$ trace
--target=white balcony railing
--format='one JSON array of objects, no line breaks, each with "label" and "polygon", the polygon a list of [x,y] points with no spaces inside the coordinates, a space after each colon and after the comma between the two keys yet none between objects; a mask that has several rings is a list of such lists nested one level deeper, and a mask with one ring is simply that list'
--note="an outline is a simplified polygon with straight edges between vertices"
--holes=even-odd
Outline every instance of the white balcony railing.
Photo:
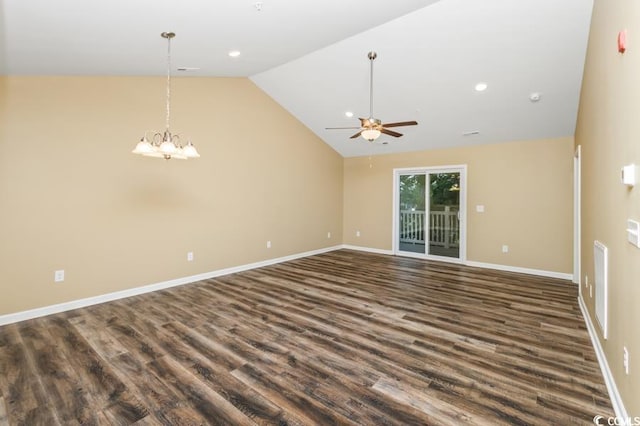
[{"label": "white balcony railing", "polygon": [[[430,245],[439,246],[446,248],[452,248],[459,247],[459,228],[458,211],[451,211],[450,206],[445,206],[445,211],[431,211],[429,215],[428,234]],[[400,242],[425,244],[425,211],[405,210],[400,211]]]}]

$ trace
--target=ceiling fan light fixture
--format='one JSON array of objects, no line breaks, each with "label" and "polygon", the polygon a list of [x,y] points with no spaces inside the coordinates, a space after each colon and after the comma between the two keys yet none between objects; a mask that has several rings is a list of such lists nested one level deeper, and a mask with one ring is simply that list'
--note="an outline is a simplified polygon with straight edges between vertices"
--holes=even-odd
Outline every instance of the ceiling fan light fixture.
[{"label": "ceiling fan light fixture", "polygon": [[381,131],[377,129],[366,129],[361,132],[361,136],[365,139],[371,142],[375,140],[381,135]]}]

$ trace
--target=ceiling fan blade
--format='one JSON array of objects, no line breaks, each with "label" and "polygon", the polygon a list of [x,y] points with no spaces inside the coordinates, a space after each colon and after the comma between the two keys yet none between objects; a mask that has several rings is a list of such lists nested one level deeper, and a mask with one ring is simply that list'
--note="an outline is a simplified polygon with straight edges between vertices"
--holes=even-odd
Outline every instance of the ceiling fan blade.
[{"label": "ceiling fan blade", "polygon": [[360,127],[355,127],[351,126],[353,127],[326,127],[325,129],[329,130],[340,129],[360,129]]},{"label": "ceiling fan blade", "polygon": [[396,127],[405,126],[415,125],[419,124],[415,121],[406,121],[404,122],[398,122],[382,124],[383,127]]},{"label": "ceiling fan blade", "polygon": [[351,136],[350,139],[354,139],[360,136],[361,136],[362,130],[357,133]]},{"label": "ceiling fan blade", "polygon": [[393,131],[387,129],[383,127],[383,128],[380,129],[381,133],[382,133],[395,137],[399,137],[403,136],[403,134]]}]

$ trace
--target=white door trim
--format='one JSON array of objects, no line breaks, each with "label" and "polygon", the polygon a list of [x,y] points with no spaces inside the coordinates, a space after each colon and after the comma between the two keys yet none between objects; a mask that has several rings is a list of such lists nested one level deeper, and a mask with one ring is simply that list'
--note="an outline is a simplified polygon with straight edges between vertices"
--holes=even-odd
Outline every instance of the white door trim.
[{"label": "white door trim", "polygon": [[574,174],[573,197],[574,201],[573,240],[573,282],[579,286],[579,292],[581,295],[582,289],[580,284],[581,268],[581,146],[578,145],[574,153]]},{"label": "white door trim", "polygon": [[[393,169],[392,235],[392,250],[394,255],[398,255],[430,259],[455,263],[466,263],[467,239],[467,164],[459,165],[431,166],[427,167],[397,168]],[[399,213],[400,195],[398,190],[400,179],[400,175],[413,174],[429,174],[431,173],[460,173],[460,247],[459,258],[450,258],[442,256],[428,255],[424,255],[416,253],[409,253],[400,251],[398,238],[399,232]],[[428,210],[428,204],[424,207]]]}]

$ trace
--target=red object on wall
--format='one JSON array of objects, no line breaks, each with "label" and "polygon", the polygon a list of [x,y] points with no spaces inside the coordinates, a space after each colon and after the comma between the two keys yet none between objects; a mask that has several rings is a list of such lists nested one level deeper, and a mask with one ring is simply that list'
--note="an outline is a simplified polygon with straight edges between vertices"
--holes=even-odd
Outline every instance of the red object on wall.
[{"label": "red object on wall", "polygon": [[627,41],[626,38],[626,30],[623,30],[618,33],[618,40],[617,38],[618,46],[618,52],[623,54],[626,50]]}]

